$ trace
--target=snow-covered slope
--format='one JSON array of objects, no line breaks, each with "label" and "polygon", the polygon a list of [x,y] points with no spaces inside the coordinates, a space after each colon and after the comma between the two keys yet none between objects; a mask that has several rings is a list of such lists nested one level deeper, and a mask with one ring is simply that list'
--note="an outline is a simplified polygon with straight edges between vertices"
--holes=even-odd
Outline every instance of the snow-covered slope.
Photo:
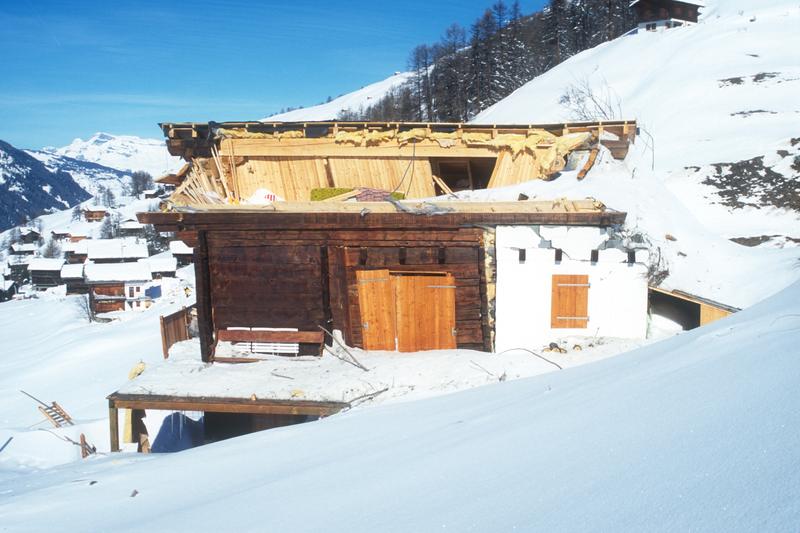
[{"label": "snow-covered slope", "polygon": [[793,531],[800,520],[800,430],[799,392],[800,364],[795,347],[800,323],[800,285],[796,284],[764,303],[715,324],[603,362],[513,382],[507,382],[429,400],[356,411],[312,423],[263,432],[167,456],[101,457],[33,474],[9,474],[0,481],[0,514],[8,531],[47,531],[56,515],[61,528],[71,530],[116,531],[161,530],[364,531]]},{"label": "snow-covered slope", "polygon": [[620,106],[619,118],[636,119],[647,132],[641,140],[648,142],[647,133],[655,139],[655,165],[657,170],[676,170],[687,166],[737,161],[774,152],[776,144],[799,136],[800,108],[796,95],[800,92],[800,63],[797,50],[800,45],[800,5],[791,0],[709,0],[698,25],[657,32],[643,32],[622,37],[575,56],[525,85],[475,118],[476,123],[557,122],[574,118],[571,110],[558,102],[569,86],[587,82],[598,96]]},{"label": "snow-covered slope", "polygon": [[264,121],[296,121],[335,120],[342,111],[358,111],[373,105],[392,90],[404,84],[410,77],[412,73],[397,73],[382,81],[368,85],[358,90],[338,97],[327,103],[273,115],[262,120]]},{"label": "snow-covered slope", "polygon": [[120,136],[103,133],[97,133],[86,141],[76,138],[70,145],[59,148],[45,148],[41,151],[69,157],[81,161],[91,162],[123,171],[146,171],[156,178],[180,168],[181,163],[179,158],[170,156],[163,140],[147,139],[134,136]]},{"label": "snow-covered slope", "polygon": [[[797,279],[800,235],[800,127],[800,66],[797,51],[800,46],[800,5],[791,0],[709,0],[700,24],[656,33],[646,32],[624,36],[577,55],[535,79],[475,118],[476,123],[540,123],[576,120],[575,107],[559,103],[569,87],[590,88],[596,97],[616,108],[615,118],[637,119],[642,131],[623,166],[598,165],[582,183],[569,173],[550,183],[531,183],[506,192],[496,191],[491,196],[509,199],[518,188],[545,198],[593,196],[614,208],[629,212],[628,229],[645,233],[652,244],[663,252],[664,268],[670,271],[664,285],[739,306],[749,305]],[[756,249],[733,244],[729,240],[760,245]],[[776,255],[768,247],[795,248]]]},{"label": "snow-covered slope", "polygon": [[25,150],[28,154],[42,162],[52,173],[62,171],[70,174],[81,187],[93,195],[98,195],[101,186],[112,191],[117,199],[125,193],[125,187],[129,178],[129,173],[88,161],[83,161],[50,152],[31,150]]},{"label": "snow-covered slope", "polygon": [[89,194],[77,183],[69,173],[50,170],[38,160],[21,150],[15,148],[7,143],[0,141],[0,231],[18,224],[26,217],[32,218],[49,211],[65,209],[89,198]]}]

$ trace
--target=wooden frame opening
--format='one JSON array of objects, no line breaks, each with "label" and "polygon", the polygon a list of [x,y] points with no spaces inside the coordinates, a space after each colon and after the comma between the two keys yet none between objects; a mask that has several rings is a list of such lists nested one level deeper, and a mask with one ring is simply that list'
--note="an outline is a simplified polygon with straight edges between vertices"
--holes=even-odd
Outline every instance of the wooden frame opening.
[{"label": "wooden frame opening", "polygon": [[588,301],[590,284],[588,275],[552,275],[551,327],[561,329],[583,329],[588,327]]}]

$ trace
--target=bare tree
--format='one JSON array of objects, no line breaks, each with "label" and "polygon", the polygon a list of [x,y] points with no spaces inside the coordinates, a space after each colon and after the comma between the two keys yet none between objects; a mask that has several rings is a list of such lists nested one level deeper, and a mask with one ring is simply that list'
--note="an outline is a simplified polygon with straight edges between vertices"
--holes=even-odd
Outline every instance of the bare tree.
[{"label": "bare tree", "polygon": [[132,196],[138,196],[145,191],[153,188],[154,184],[152,176],[148,173],[143,171],[137,171],[132,173],[130,180],[130,190]]},{"label": "bare tree", "polygon": [[595,88],[588,78],[583,78],[568,86],[558,102],[569,111],[572,119],[582,121],[615,120],[622,116],[621,99],[609,85],[605,79]]},{"label": "bare tree", "polygon": [[81,316],[87,319],[90,323],[95,321],[95,314],[92,307],[91,302],[91,297],[88,293],[87,295],[81,295],[77,296],[75,302]]},{"label": "bare tree", "polygon": [[42,256],[46,258],[55,258],[60,257],[62,252],[61,248],[55,239],[51,237],[48,240],[46,244],[42,250]]}]

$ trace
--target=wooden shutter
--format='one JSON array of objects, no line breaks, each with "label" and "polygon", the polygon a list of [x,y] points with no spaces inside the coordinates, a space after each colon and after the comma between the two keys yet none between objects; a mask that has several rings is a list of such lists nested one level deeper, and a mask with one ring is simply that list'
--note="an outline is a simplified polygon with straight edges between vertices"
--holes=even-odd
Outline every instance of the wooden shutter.
[{"label": "wooden shutter", "polygon": [[394,351],[396,347],[395,318],[395,309],[392,285],[389,270],[361,270],[356,272],[359,300],[363,346],[365,350],[381,350]]},{"label": "wooden shutter", "polygon": [[392,276],[395,297],[397,340],[397,349],[401,352],[409,352],[439,349],[456,349],[455,302],[456,283],[451,273],[442,275],[398,275]]},{"label": "wooden shutter", "polygon": [[590,286],[588,275],[553,275],[552,282],[551,328],[588,328],[588,295]]}]

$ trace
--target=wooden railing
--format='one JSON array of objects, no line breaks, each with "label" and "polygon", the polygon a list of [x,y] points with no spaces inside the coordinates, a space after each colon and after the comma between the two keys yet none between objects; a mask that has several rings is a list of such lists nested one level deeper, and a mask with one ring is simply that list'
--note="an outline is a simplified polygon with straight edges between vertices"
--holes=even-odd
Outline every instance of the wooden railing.
[{"label": "wooden railing", "polygon": [[169,350],[174,344],[191,338],[190,327],[194,306],[186,307],[169,315],[160,317],[160,323],[163,355],[165,359],[169,357]]}]

